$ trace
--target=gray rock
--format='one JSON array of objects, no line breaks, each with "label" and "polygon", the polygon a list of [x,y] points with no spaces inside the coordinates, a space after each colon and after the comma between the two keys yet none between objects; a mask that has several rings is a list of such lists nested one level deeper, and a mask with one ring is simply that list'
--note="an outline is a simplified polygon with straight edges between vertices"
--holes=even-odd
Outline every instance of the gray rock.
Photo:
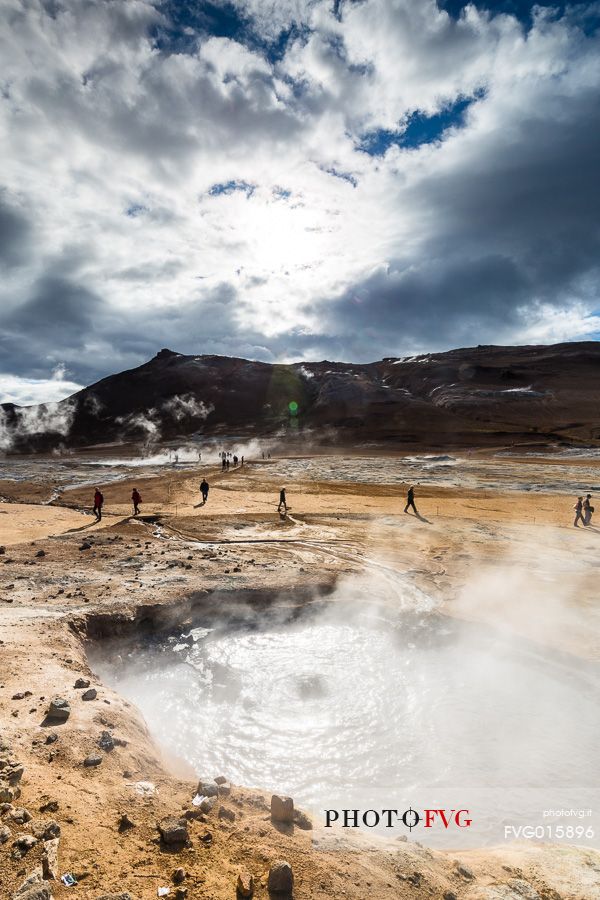
[{"label": "gray rock", "polygon": [[216,797],[205,797],[200,804],[199,808],[202,813],[207,814],[212,811],[216,803]]},{"label": "gray rock", "polygon": [[3,825],[4,826],[0,826],[0,844],[4,844],[10,839],[11,835],[11,831],[7,826]]},{"label": "gray rock", "polygon": [[21,792],[19,786],[12,786],[6,782],[0,782],[0,803],[11,803],[20,797]]},{"label": "gray rock", "polygon": [[36,558],[41,558],[46,556],[45,550],[41,549],[35,554]]},{"label": "gray rock", "polygon": [[238,875],[237,883],[236,887],[238,896],[242,898],[252,898],[254,891],[254,885],[253,876],[247,872],[240,872]]},{"label": "gray rock", "polygon": [[95,900],[133,900],[133,898],[129,892],[122,892],[120,893],[105,893],[96,897]]},{"label": "gray rock", "polygon": [[218,782],[218,787],[219,795],[224,796],[229,796],[231,792],[231,785],[227,780],[222,782]]},{"label": "gray rock", "polygon": [[456,867],[456,872],[464,878],[468,880],[474,880],[475,876],[472,870],[467,866],[459,862]]},{"label": "gray rock", "polygon": [[273,794],[271,798],[271,817],[273,821],[288,824],[293,823],[294,817],[294,803],[291,797],[281,795]]},{"label": "gray rock", "polygon": [[54,820],[50,820],[41,824],[39,827],[35,829],[36,837],[44,841],[48,841],[54,839],[59,838],[61,833],[61,826]]},{"label": "gray rock", "polygon": [[184,868],[178,866],[173,872],[171,877],[174,884],[181,884],[185,880],[186,876],[186,872]]},{"label": "gray rock", "polygon": [[82,694],[82,700],[87,701],[91,701],[97,699],[97,689],[91,688],[87,690]]},{"label": "gray rock", "polygon": [[171,817],[167,817],[158,824],[158,828],[165,844],[170,845],[180,845],[188,842],[188,827],[186,819]]},{"label": "gray rock", "polygon": [[453,891],[449,890],[445,892],[443,896],[443,900],[458,900],[456,893]]},{"label": "gray rock", "polygon": [[113,750],[115,746],[115,743],[111,734],[107,731],[102,731],[100,739],[98,741],[98,746],[107,753]]},{"label": "gray rock", "polygon": [[25,891],[14,894],[13,897],[17,900],[52,900],[52,895],[48,886],[41,884],[37,884],[32,886]]},{"label": "gray rock", "polygon": [[42,857],[42,862],[43,876],[45,880],[56,880],[58,875],[58,858],[59,838],[56,837],[49,840],[44,841],[44,849]]},{"label": "gray rock", "polygon": [[531,884],[522,879],[514,879],[509,882],[509,887],[519,895],[529,900],[541,900],[539,893],[535,890]]},{"label": "gray rock", "polygon": [[30,821],[32,817],[28,810],[22,808],[16,807],[10,811],[9,818],[16,823],[22,825]]},{"label": "gray rock", "polygon": [[102,763],[103,757],[98,754],[90,754],[84,759],[83,764],[86,767],[94,767],[98,766]]},{"label": "gray rock", "polygon": [[70,712],[70,705],[64,698],[56,697],[51,702],[47,714],[48,718],[58,721],[65,721],[69,718]]},{"label": "gray rock", "polygon": [[290,864],[286,861],[279,860],[273,863],[269,870],[268,881],[268,890],[272,893],[290,896],[293,890],[293,872]]},{"label": "gray rock", "polygon": [[13,896],[18,897],[30,890],[33,886],[42,884],[43,879],[42,876],[42,870],[41,866],[37,866],[32,872],[22,883]]},{"label": "gray rock", "polygon": [[81,689],[88,688],[90,685],[90,681],[86,679],[82,678],[78,678],[75,683],[74,686],[75,689]]},{"label": "gray rock", "polygon": [[218,794],[218,785],[216,781],[212,779],[207,778],[205,779],[200,779],[197,788],[197,793],[206,797],[216,797]]},{"label": "gray rock", "polygon": [[58,739],[58,734],[54,732],[50,732],[46,737],[45,743],[48,745],[53,743],[57,741]]},{"label": "gray rock", "polygon": [[13,842],[13,854],[14,858],[19,859],[23,856],[39,842],[33,835],[27,834],[18,834]]},{"label": "gray rock", "polygon": [[294,818],[293,820],[295,825],[304,830],[310,830],[313,828],[313,824],[310,818],[302,811],[295,809],[294,812]]},{"label": "gray rock", "polygon": [[221,806],[218,811],[218,815],[219,819],[226,820],[232,822],[234,821],[236,817],[234,811],[227,808],[223,806]]}]

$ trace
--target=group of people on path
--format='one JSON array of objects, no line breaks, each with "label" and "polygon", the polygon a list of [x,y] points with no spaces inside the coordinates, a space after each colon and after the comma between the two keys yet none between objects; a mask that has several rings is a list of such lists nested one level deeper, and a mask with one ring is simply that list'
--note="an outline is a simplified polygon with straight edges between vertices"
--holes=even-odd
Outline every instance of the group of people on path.
[{"label": "group of people on path", "polygon": [[577,527],[580,520],[584,526],[588,526],[591,524],[592,516],[594,512],[594,508],[591,504],[591,494],[587,494],[585,499],[581,496],[578,497],[574,507],[575,513],[574,527]]},{"label": "group of people on path", "polygon": [[[591,504],[592,495],[588,493],[585,497],[579,496],[574,507],[575,514],[574,527],[578,527],[580,522],[586,527],[591,525],[594,508]],[[102,518],[102,510],[104,502],[104,497],[100,489],[95,487],[93,511],[96,516],[96,522],[100,522]],[[407,498],[404,513],[408,513],[410,507],[418,518],[422,518],[415,505],[415,486],[410,486],[407,493]],[[142,498],[138,490],[134,486],[131,496],[134,517],[139,515],[139,507],[142,502]],[[284,516],[288,510],[285,487],[281,487],[277,510],[280,514],[283,508]],[[204,476],[199,488],[202,498],[202,505],[207,504],[209,492],[209,484]],[[223,468],[229,468],[229,462],[223,453]],[[234,465],[238,464],[238,458],[234,457]],[[241,457],[241,464],[244,465],[244,457]]]},{"label": "group of people on path", "polygon": [[[100,522],[102,518],[102,510],[104,503],[104,497],[100,489],[97,487],[95,488],[94,499],[93,512],[96,516],[96,522]],[[139,514],[139,507],[142,502],[142,498],[136,487],[134,487],[131,495],[131,499],[133,506],[133,515],[136,516]]]}]

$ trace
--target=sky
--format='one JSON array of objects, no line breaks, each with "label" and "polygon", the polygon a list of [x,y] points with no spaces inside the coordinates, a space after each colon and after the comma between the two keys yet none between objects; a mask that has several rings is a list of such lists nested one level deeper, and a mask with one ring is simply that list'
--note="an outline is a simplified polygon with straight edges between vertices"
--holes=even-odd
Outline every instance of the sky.
[{"label": "sky", "polygon": [[181,353],[230,355],[273,362],[328,359],[359,362],[481,344],[549,343],[599,337],[600,197],[600,2],[531,4],[525,0],[437,0],[79,0],[0,0],[0,400],[24,403],[54,400],[111,373],[142,364],[164,346]]}]

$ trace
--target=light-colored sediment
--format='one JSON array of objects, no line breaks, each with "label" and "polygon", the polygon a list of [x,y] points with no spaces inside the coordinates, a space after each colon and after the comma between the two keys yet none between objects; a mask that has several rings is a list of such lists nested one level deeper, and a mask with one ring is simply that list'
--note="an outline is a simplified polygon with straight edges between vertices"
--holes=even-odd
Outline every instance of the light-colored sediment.
[{"label": "light-colored sediment", "polygon": [[[0,506],[0,584],[1,716],[6,751],[25,766],[20,797],[12,803],[31,812],[32,821],[20,826],[3,817],[13,835],[0,849],[0,897],[9,897],[42,860],[42,840],[21,859],[12,858],[12,843],[17,833],[33,833],[52,818],[60,825],[59,870],[80,876],[76,889],[49,882],[54,897],[96,898],[107,892],[127,891],[141,900],[156,896],[157,886],[170,885],[173,869],[184,866],[189,900],[233,898],[239,870],[255,875],[255,897],[265,897],[269,863],[282,858],[293,864],[296,898],[442,898],[448,891],[468,900],[538,896],[544,900],[600,898],[600,854],[592,850],[527,843],[459,853],[432,852],[413,843],[398,843],[393,851],[345,841],[336,852],[313,849],[310,830],[272,825],[265,796],[238,786],[202,819],[189,819],[191,847],[175,852],[158,844],[157,821],[192,809],[193,776],[162,759],[136,709],[100,681],[89,668],[85,644],[90,639],[173,619],[180,622],[240,600],[255,606],[304,604],[365,570],[398,573],[433,597],[445,614],[502,624],[535,641],[592,660],[600,657],[595,577],[599,532],[572,528],[571,493],[528,493],[501,488],[422,487],[416,497],[424,522],[403,513],[404,487],[355,483],[286,481],[291,508],[286,519],[276,514],[280,478],[270,474],[270,466],[257,463],[225,474],[207,467],[102,485],[106,501],[104,520],[97,526],[89,514],[90,488],[64,491],[58,505],[40,505],[51,498],[54,486],[23,482],[0,485],[0,494],[10,500]],[[44,714],[53,696],[68,699],[72,713],[64,724],[45,725]],[[160,524],[131,520],[129,498],[133,484],[143,493],[143,515],[160,515]],[[494,473],[504,469],[509,486],[532,461],[493,460]],[[73,685],[78,677],[89,679],[99,696],[87,702]],[[199,507],[198,482],[204,473],[212,484],[207,507]],[[121,741],[110,753],[97,750],[103,730]],[[143,797],[134,786],[139,782],[153,782],[157,793]],[[98,751],[103,759],[98,767],[84,767],[83,759]],[[119,832],[119,821],[126,812],[135,826]],[[472,870],[473,879],[458,874],[456,859]],[[548,585],[562,600],[548,609]],[[234,819],[218,817],[219,806],[236,814]],[[48,801],[57,801],[56,811],[41,811]],[[210,831],[210,846],[201,840]]]}]

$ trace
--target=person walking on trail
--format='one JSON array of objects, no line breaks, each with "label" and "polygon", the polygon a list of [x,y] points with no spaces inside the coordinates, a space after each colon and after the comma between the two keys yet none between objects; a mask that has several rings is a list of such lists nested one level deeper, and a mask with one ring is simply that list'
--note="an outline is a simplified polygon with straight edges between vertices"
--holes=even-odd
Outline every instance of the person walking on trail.
[{"label": "person walking on trail", "polygon": [[581,520],[582,524],[585,525],[585,521],[582,514],[583,506],[583,497],[578,497],[575,505],[574,506],[575,514],[574,527],[578,527],[579,520]]},{"label": "person walking on trail", "polygon": [[594,511],[594,507],[590,504],[591,498],[591,494],[587,494],[585,499],[583,502],[583,522],[584,526],[589,526],[591,523],[592,515]]},{"label": "person walking on trail", "polygon": [[419,515],[415,504],[414,497],[414,493],[415,489],[414,486],[410,486],[407,493],[407,500],[406,505],[404,509],[404,513],[407,513],[410,506],[414,511],[415,515]]},{"label": "person walking on trail", "polygon": [[93,511],[96,516],[96,521],[100,523],[102,516],[102,508],[104,500],[103,494],[101,493],[100,489],[96,487],[95,490]]},{"label": "person walking on trail", "polygon": [[203,504],[206,504],[208,498],[209,490],[209,484],[204,477],[200,485],[200,490],[202,497]]},{"label": "person walking on trail", "polygon": [[141,495],[135,487],[132,492],[131,499],[133,504],[134,516],[139,515],[139,505],[142,501]]},{"label": "person walking on trail", "polygon": [[278,512],[281,512],[282,505],[285,513],[287,513],[286,491],[284,487],[280,489]]}]

